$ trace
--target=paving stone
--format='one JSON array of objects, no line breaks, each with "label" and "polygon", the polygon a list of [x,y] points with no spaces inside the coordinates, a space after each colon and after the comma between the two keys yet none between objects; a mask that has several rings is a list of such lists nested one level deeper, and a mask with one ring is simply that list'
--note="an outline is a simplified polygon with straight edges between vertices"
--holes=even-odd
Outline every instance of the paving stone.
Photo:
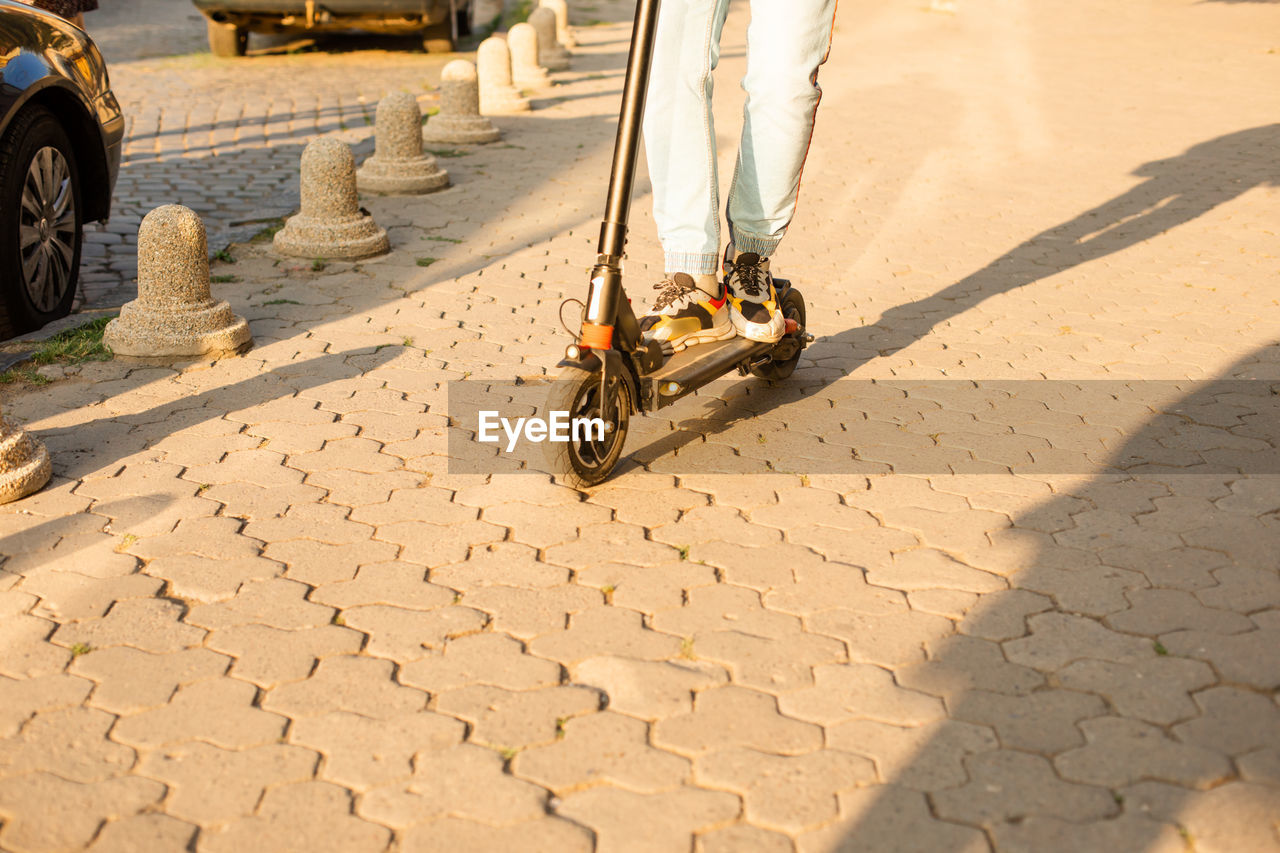
[{"label": "paving stone", "polygon": [[695,838],[695,853],[731,853],[742,850],[751,850],[760,853],[791,853],[794,849],[791,841],[787,836],[771,832],[746,824],[738,823],[722,829],[717,829],[702,833]]},{"label": "paving stone", "polygon": [[1135,662],[1155,655],[1151,642],[1139,638],[1114,632],[1090,619],[1057,612],[1039,614],[1029,617],[1030,635],[1005,642],[1003,646],[1006,658],[1012,662],[1048,672],[1060,669],[1078,659],[1089,658],[1121,663]]},{"label": "paving stone", "polygon": [[1242,780],[1280,786],[1280,747],[1259,749],[1242,756],[1235,761]]},{"label": "paving stone", "polygon": [[939,588],[956,589],[980,594],[993,592],[1006,588],[1006,582],[998,576],[960,562],[939,551],[927,547],[894,554],[892,565],[869,567],[867,578],[869,584],[908,591]]},{"label": "paving stone", "polygon": [[53,772],[63,778],[78,782],[98,782],[127,772],[134,762],[135,754],[131,748],[105,739],[116,719],[111,715],[93,708],[71,707],[39,712],[27,721],[19,733],[0,741],[0,776],[8,777],[39,770]]},{"label": "paving stone", "polygon": [[1131,609],[1110,615],[1106,621],[1114,629],[1130,633],[1153,636],[1181,629],[1220,634],[1238,633],[1251,629],[1253,625],[1245,615],[1231,611],[1204,607],[1191,592],[1176,590],[1134,590],[1126,594],[1132,605]]},{"label": "paving stone", "polygon": [[687,760],[648,746],[648,725],[638,720],[605,710],[565,721],[558,729],[556,742],[522,751],[512,761],[512,773],[561,794],[596,784],[611,785],[642,793],[652,793],[679,788],[690,777],[690,766]]},{"label": "paving stone", "polygon": [[96,619],[103,616],[115,601],[135,598],[149,598],[163,586],[163,582],[143,575],[129,575],[105,579],[93,578],[71,572],[49,571],[23,578],[22,591],[39,597],[40,601],[33,614],[61,622]]},{"label": "paving stone", "polygon": [[282,574],[283,568],[279,563],[259,557],[245,557],[234,559],[209,558],[196,555],[163,557],[149,562],[145,568],[147,574],[168,582],[170,592],[177,597],[200,602],[222,601],[231,598],[245,583],[273,578]]},{"label": "paving stone", "polygon": [[920,725],[943,717],[942,703],[933,697],[897,686],[890,672],[874,665],[856,664],[827,664],[814,667],[815,686],[786,694],[779,698],[779,707],[786,715],[828,726],[854,719],[870,719],[901,725]]},{"label": "paving stone", "polygon": [[715,631],[696,636],[693,650],[701,658],[723,664],[730,669],[734,683],[767,692],[778,693],[813,685],[812,669],[814,665],[844,661],[846,657],[844,646],[835,640],[808,634],[796,634],[773,640],[732,631]]},{"label": "paving stone", "polygon": [[[1110,615],[1115,616],[1130,607],[1129,594],[1144,592],[1148,582],[1142,574],[1106,566],[1074,566],[1065,570],[1038,565],[1019,572],[1015,580],[1020,587],[1051,596],[1061,610],[1076,614],[1100,617]],[[1112,618],[1108,623],[1119,629]]]},{"label": "paving stone", "polygon": [[1201,662],[1169,657],[1158,657],[1153,659],[1123,664],[1094,660],[1079,660],[1057,673],[1057,681],[1066,688],[1099,694],[1108,700],[1118,714],[1158,724],[1168,724],[1194,715],[1197,711],[1188,693],[1212,684],[1216,680],[1210,668]]},{"label": "paving stone", "polygon": [[193,648],[167,654],[153,654],[125,646],[118,646],[77,656],[71,664],[71,671],[96,682],[90,701],[92,705],[117,714],[129,714],[166,705],[178,687],[225,674],[232,661],[205,648]]},{"label": "paving stone", "polygon": [[285,466],[285,453],[276,451],[255,449],[230,452],[216,463],[189,468],[183,474],[184,479],[192,483],[213,485],[218,484],[250,484],[266,488],[289,486],[301,483],[304,475],[299,471]]},{"label": "paving stone", "polygon": [[309,598],[313,601],[342,609],[371,604],[383,604],[412,609],[431,610],[450,603],[455,595],[452,591],[426,581],[426,569],[397,561],[365,563],[357,568],[352,579],[325,583],[314,591]]},{"label": "paving stone", "polygon": [[291,505],[321,500],[325,497],[325,490],[315,486],[299,484],[271,487],[263,487],[245,483],[229,483],[218,485],[211,485],[199,493],[203,498],[223,504],[221,515],[246,521],[273,518],[283,515]]},{"label": "paving stone", "polygon": [[690,756],[697,756],[713,750],[737,746],[748,746],[780,754],[799,754],[820,748],[822,741],[821,728],[783,716],[779,711],[779,704],[795,694],[789,694],[778,700],[767,694],[730,685],[704,689],[695,695],[692,713],[668,717],[657,722],[652,729],[652,741],[657,746]]},{"label": "paving stone", "polygon": [[1104,703],[1095,695],[1051,688],[1020,696],[1007,695],[978,690],[960,694],[951,703],[951,716],[956,719],[994,727],[1004,747],[1052,754],[1084,744],[1084,737],[1075,726],[1080,720],[1103,715],[1106,711]]},{"label": "paving stone", "polygon": [[353,520],[365,523],[378,525],[426,520],[439,524],[460,523],[477,519],[480,512],[475,508],[453,501],[449,492],[438,488],[401,488],[393,491],[386,502],[369,504],[354,510],[351,515]]},{"label": "paving stone", "polygon": [[642,660],[660,660],[676,656],[680,649],[680,639],[643,627],[641,614],[634,611],[602,606],[571,615],[569,629],[546,634],[531,641],[527,647],[532,654],[569,665],[594,657],[614,655]]},{"label": "paving stone", "polygon": [[848,646],[850,660],[881,665],[891,668],[924,660],[926,645],[953,632],[954,626],[949,619],[904,609],[886,613],[867,614],[845,609],[830,609],[810,615],[804,622],[809,631],[840,639]]},{"label": "paving stone", "polygon": [[895,673],[898,683],[905,687],[942,697],[952,702],[974,689],[1014,695],[1023,695],[1042,685],[1045,679],[1036,671],[1006,661],[999,646],[994,642],[961,635],[955,635],[928,642],[928,661],[901,667]]},{"label": "paving stone", "polygon": [[1257,748],[1268,747],[1280,748],[1280,707],[1263,695],[1228,686],[1217,686],[1194,694],[1193,699],[1203,715],[1174,727],[1173,733],[1182,742],[1210,749],[1232,756],[1238,756]]},{"label": "paving stone", "polygon": [[600,606],[602,594],[574,583],[545,589],[525,589],[513,586],[491,585],[465,593],[463,602],[488,614],[493,629],[526,640],[564,629],[570,616]]},{"label": "paving stone", "polygon": [[741,807],[737,797],[727,793],[690,788],[656,794],[640,794],[616,788],[599,787],[567,796],[557,808],[557,812],[594,830],[597,837],[597,849],[620,853],[635,851],[689,849],[695,833],[737,816]]},{"label": "paving stone", "polygon": [[351,795],[343,789],[323,782],[311,781],[271,788],[264,796],[257,814],[201,834],[199,849],[202,853],[220,853],[224,851],[240,851],[258,846],[275,850],[303,850],[330,847],[353,853],[384,850],[390,839],[390,832],[385,828],[351,815]]},{"label": "paving stone", "polygon": [[433,694],[474,684],[487,684],[515,691],[532,690],[559,684],[561,668],[558,664],[525,654],[521,643],[505,635],[485,632],[457,638],[446,643],[441,654],[429,656],[403,665],[398,673],[401,683],[426,690]]},{"label": "paving stone", "polygon": [[429,611],[412,610],[386,605],[364,605],[344,610],[343,617],[345,624],[369,636],[364,649],[366,654],[402,662],[415,660],[424,656],[432,649],[440,649],[450,639],[479,631],[485,626],[486,618],[481,612],[467,607],[449,606]]},{"label": "paving stone", "polygon": [[82,849],[93,839],[103,821],[130,817],[159,802],[164,795],[164,786],[155,781],[134,776],[123,776],[86,784],[69,781],[49,772],[41,771],[22,776],[0,779],[0,814],[7,818],[0,830],[0,844],[18,853]]},{"label": "paving stone", "polygon": [[280,578],[244,584],[235,597],[223,602],[204,604],[193,607],[186,617],[188,623],[211,629],[226,628],[242,625],[261,624],[285,630],[320,627],[331,623],[334,609],[306,601],[308,589],[303,583]]},{"label": "paving stone", "polygon": [[527,691],[512,691],[493,686],[473,685],[443,692],[436,699],[435,706],[439,711],[462,718],[470,724],[470,741],[500,748],[519,748],[555,740],[563,720],[598,710],[600,706],[600,694],[588,688],[575,686],[559,686]]},{"label": "paving stone", "polygon": [[797,633],[800,629],[799,619],[766,609],[762,603],[759,594],[753,590],[726,584],[701,587],[690,590],[686,606],[656,613],[651,624],[656,630],[685,637],[718,631],[732,631],[764,638],[776,639]]},{"label": "paving stone", "polygon": [[867,756],[874,760],[880,781],[921,791],[930,791],[962,785],[968,778],[962,763],[965,756],[1000,748],[995,735],[990,728],[948,720],[912,727],[904,727],[868,720],[852,720],[827,728],[827,744],[829,748],[840,749]]},{"label": "paving stone", "polygon": [[1269,570],[1246,566],[1226,566],[1215,570],[1212,574],[1218,585],[1200,589],[1195,594],[1205,606],[1240,612],[1248,612],[1265,607],[1280,607],[1280,576]]},{"label": "paving stone", "polygon": [[376,719],[387,719],[422,710],[426,704],[426,693],[398,685],[393,678],[394,665],[391,661],[375,658],[351,656],[335,656],[321,660],[312,675],[305,681],[289,683],[271,690],[262,701],[262,707],[295,718],[319,716],[336,711],[348,711]]},{"label": "paving stone", "polygon": [[656,566],[675,561],[679,556],[678,548],[649,539],[644,528],[634,525],[614,521],[609,523],[593,525],[583,528],[576,540],[545,549],[545,559],[551,563],[575,569],[586,569],[598,563],[600,554],[625,554],[629,564],[640,566]]},{"label": "paving stone", "polygon": [[93,687],[92,681],[65,674],[52,674],[30,679],[15,679],[0,677],[0,738],[8,738],[16,735],[24,723],[36,712],[76,706],[80,705]]},{"label": "paving stone", "polygon": [[576,578],[577,583],[603,590],[612,604],[650,614],[680,607],[688,591],[698,587],[716,584],[716,571],[710,566],[690,561],[679,561],[661,566],[635,566],[619,562],[603,562],[579,571]]},{"label": "paving stone", "polygon": [[441,817],[463,818],[494,826],[513,825],[541,817],[545,813],[547,793],[539,787],[517,779],[503,772],[503,758],[493,751],[471,744],[462,744],[449,749],[420,753],[414,760],[414,775],[410,780],[374,789],[363,795],[357,807],[358,813],[365,818],[401,830]]},{"label": "paving stone", "polygon": [[1182,827],[1197,849],[1217,853],[1240,850],[1273,850],[1280,839],[1280,792],[1273,786],[1237,781],[1232,781],[1208,791],[1194,792],[1150,782],[1123,790],[1127,810],[1133,807],[1153,818]]},{"label": "paving stone", "polygon": [[1070,853],[1083,850],[1141,850],[1145,853],[1187,853],[1187,843],[1175,826],[1135,815],[1126,814],[1115,818],[1082,825],[1075,822],[1033,815],[1015,824],[1001,824],[993,832],[999,849],[1011,853]]},{"label": "paving stone", "polygon": [[1137,721],[1114,717],[1101,717],[1080,722],[1087,742],[1085,746],[1058,755],[1053,762],[1060,775],[1069,780],[1113,787],[1119,787],[1144,779],[1154,779],[1194,788],[1207,788],[1227,779],[1233,772],[1229,761],[1219,753],[1175,741],[1153,726]]},{"label": "paving stone", "polygon": [[582,660],[572,670],[575,680],[579,683],[597,688],[607,696],[607,706],[611,710],[648,720],[656,720],[692,712],[694,692],[706,688],[726,683],[729,677],[720,667],[696,661],[645,661],[616,656],[601,656]]},{"label": "paving stone", "polygon": [[278,542],[269,542],[264,551],[265,555],[286,565],[285,573],[288,578],[307,584],[324,587],[353,579],[361,566],[395,559],[398,549],[395,544],[369,540],[337,544],[301,539]]},{"label": "paving stone", "polygon": [[466,851],[519,850],[529,853],[583,853],[594,849],[593,838],[588,830],[571,822],[551,817],[545,817],[503,827],[496,827],[473,821],[454,818],[443,818],[415,826],[406,832],[402,848],[405,853],[462,853]]},{"label": "paving stone", "polygon": [[298,747],[281,744],[269,744],[242,751],[227,750],[199,742],[187,742],[150,752],[139,764],[138,773],[167,783],[170,789],[165,810],[177,818],[207,827],[254,814],[265,789],[284,783],[305,781],[314,775],[319,758],[315,753]]},{"label": "paving stone", "polygon": [[730,790],[744,797],[745,817],[754,824],[766,828],[794,834],[826,823],[837,816],[836,794],[840,791],[873,783],[876,777],[872,762],[860,756],[834,751],[822,751],[799,756],[779,756],[748,749],[731,749],[700,756],[694,769],[699,782]]},{"label": "paving stone", "polygon": [[610,522],[612,514],[608,509],[584,503],[575,506],[567,513],[563,507],[547,507],[515,502],[511,502],[484,509],[482,515],[484,520],[511,529],[511,539],[539,548],[574,541],[583,526]]},{"label": "paving stone", "polygon": [[475,546],[493,542],[501,542],[506,536],[505,528],[482,521],[472,521],[453,524],[435,524],[422,521],[409,521],[379,525],[374,538],[401,546],[398,558],[432,567],[440,567],[465,560],[470,549]]},{"label": "paving stone", "polygon": [[708,496],[683,489],[669,489],[658,492],[616,486],[606,483],[594,489],[587,498],[588,502],[610,508],[618,521],[648,527],[676,521],[683,512],[708,504]]},{"label": "paving stone", "polygon": [[992,827],[1034,816],[1054,817],[1075,822],[1107,818],[1119,810],[1110,792],[1103,788],[1064,782],[1054,774],[1047,760],[1041,757],[1005,749],[966,757],[965,763],[971,778],[966,785],[937,792],[931,795],[936,814],[941,818]]},{"label": "paving stone", "polygon": [[931,813],[923,794],[892,785],[843,791],[838,796],[840,818],[837,823],[800,835],[796,846],[799,853],[814,853],[836,849],[857,853],[891,849],[905,853],[924,853],[928,851],[945,850],[955,853],[987,853],[990,848],[983,834],[974,828],[936,819]]},{"label": "paving stone", "polygon": [[411,760],[416,753],[443,750],[461,743],[466,727],[461,721],[439,714],[425,712],[377,721],[347,711],[336,711],[324,715],[297,720],[290,728],[290,741],[314,749],[323,755],[320,777],[356,791],[363,791],[409,777],[412,771]]},{"label": "paving stone", "polygon": [[196,740],[233,750],[274,742],[283,734],[287,721],[279,715],[265,712],[254,705],[257,691],[252,684],[225,677],[196,682],[180,687],[166,705],[122,718],[112,731],[113,737],[121,742],[150,749]]},{"label": "paving stone", "polygon": [[189,848],[197,831],[197,827],[163,814],[145,813],[112,821],[105,824],[87,850],[91,853],[131,853],[144,850],[184,850]]},{"label": "paving stone", "polygon": [[156,599],[129,599],[116,602],[106,616],[88,621],[62,624],[53,634],[52,641],[71,647],[82,645],[97,649],[125,645],[159,653],[170,652],[198,645],[206,633],[200,629],[180,622],[184,608],[176,602]]},{"label": "paving stone", "polygon": [[218,559],[232,559],[257,556],[260,548],[259,542],[241,534],[241,522],[235,518],[207,518],[185,519],[178,523],[173,532],[162,535],[142,537],[130,547],[130,553],[147,560],[163,557],[196,555]]},{"label": "paving stone", "polygon": [[540,561],[536,550],[518,543],[499,542],[478,545],[463,561],[432,569],[429,576],[432,582],[464,592],[492,585],[507,585],[528,588],[546,588],[566,583],[571,575],[567,569]]},{"label": "paving stone", "polygon": [[1273,652],[1280,642],[1280,629],[1257,630],[1231,635],[1222,635],[1196,631],[1178,631],[1161,636],[1160,640],[1170,654],[1193,658],[1210,663],[1227,680],[1263,689],[1274,689],[1280,686],[1280,659]]},{"label": "paving stone", "polygon": [[908,607],[903,593],[869,585],[864,578],[864,573],[855,567],[838,563],[829,563],[796,568],[796,581],[794,585],[780,587],[763,594],[763,600],[768,609],[805,616],[831,609],[835,603],[839,609],[865,615],[880,615],[904,612]]},{"label": "paving stone", "polygon": [[231,675],[252,682],[262,688],[270,688],[285,682],[304,679],[310,674],[317,660],[328,656],[351,654],[360,651],[364,639],[358,632],[334,625],[290,631],[286,631],[262,625],[240,625],[211,632],[206,642],[209,648],[228,654],[235,659]]}]

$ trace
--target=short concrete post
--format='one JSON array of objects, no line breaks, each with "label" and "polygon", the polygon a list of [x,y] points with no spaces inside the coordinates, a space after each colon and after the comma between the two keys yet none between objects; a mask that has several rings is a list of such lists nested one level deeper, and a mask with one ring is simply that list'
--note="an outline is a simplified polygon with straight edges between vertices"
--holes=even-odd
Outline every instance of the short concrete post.
[{"label": "short concrete post", "polygon": [[513,81],[517,87],[538,89],[549,87],[551,82],[546,69],[538,64],[539,45],[537,32],[529,23],[519,23],[512,26],[508,33],[508,42],[511,56]]},{"label": "short concrete post", "polygon": [[181,205],[164,205],[149,212],[139,226],[137,244],[138,276],[138,298],[122,306],[119,316],[106,325],[102,341],[119,357],[169,358],[235,354],[248,348],[253,341],[246,320],[234,314],[226,301],[215,301],[211,296],[206,231],[197,213]]},{"label": "short concrete post", "polygon": [[482,41],[477,51],[480,109],[483,114],[507,114],[527,111],[531,108],[527,98],[522,97],[513,84],[511,56],[506,40],[495,36]]},{"label": "short concrete post", "polygon": [[9,423],[0,411],[0,504],[12,502],[35,492],[44,486],[51,477],[51,459],[44,444],[20,428]]},{"label": "short concrete post", "polygon": [[358,206],[354,157],[349,146],[340,140],[324,137],[311,140],[301,156],[300,212],[289,219],[273,240],[275,248],[283,254],[306,258],[363,258],[387,252],[390,248],[386,232],[377,226],[372,217]]},{"label": "short concrete post", "polygon": [[470,61],[459,59],[449,63],[442,71],[440,112],[428,119],[422,137],[426,142],[483,144],[500,139],[501,131],[487,118],[480,115],[478,78],[476,68]]},{"label": "short concrete post", "polygon": [[566,0],[541,0],[539,6],[551,9],[556,16],[557,30],[557,39],[561,45],[567,48],[577,47],[577,41],[569,24],[568,15],[568,8]]},{"label": "short concrete post", "polygon": [[388,194],[423,194],[448,187],[450,182],[447,171],[439,167],[434,156],[423,151],[421,111],[415,97],[407,93],[394,93],[383,98],[377,106],[375,130],[375,153],[367,159],[357,172],[358,187],[362,190]]},{"label": "short concrete post", "polygon": [[539,7],[530,14],[528,22],[537,31],[539,50],[539,64],[550,71],[562,71],[570,68],[570,53],[557,41],[555,12],[545,7]]}]

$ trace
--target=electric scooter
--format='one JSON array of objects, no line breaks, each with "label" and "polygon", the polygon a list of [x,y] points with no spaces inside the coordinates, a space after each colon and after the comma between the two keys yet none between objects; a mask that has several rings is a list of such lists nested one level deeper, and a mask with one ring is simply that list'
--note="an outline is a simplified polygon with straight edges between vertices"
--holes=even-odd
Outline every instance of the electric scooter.
[{"label": "electric scooter", "polygon": [[599,419],[605,428],[580,432],[572,441],[546,443],[551,471],[573,486],[595,486],[609,477],[621,457],[631,414],[651,413],[671,404],[731,371],[772,380],[786,379],[793,372],[806,345],[814,338],[805,331],[805,301],[788,280],[774,279],[778,305],[785,319],[784,336],[772,344],[737,338],[693,345],[676,354],[669,343],[644,340],[622,282],[628,219],[660,0],[638,0],[632,35],[604,217],[579,332],[567,348],[548,400],[548,412],[567,412],[570,419]]}]

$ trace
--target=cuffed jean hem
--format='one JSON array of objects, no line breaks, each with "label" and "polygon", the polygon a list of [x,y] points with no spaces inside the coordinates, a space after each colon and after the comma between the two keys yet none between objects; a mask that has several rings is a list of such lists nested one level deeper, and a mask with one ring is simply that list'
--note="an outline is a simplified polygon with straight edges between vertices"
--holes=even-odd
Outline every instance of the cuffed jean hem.
[{"label": "cuffed jean hem", "polygon": [[720,260],[718,254],[708,254],[696,252],[679,252],[665,251],[665,272],[670,273],[682,272],[691,275],[698,275],[719,274]]},{"label": "cuffed jean hem", "polygon": [[782,239],[782,236],[763,236],[744,233],[734,228],[731,231],[734,250],[739,253],[754,253],[763,258],[769,258],[774,254]]}]

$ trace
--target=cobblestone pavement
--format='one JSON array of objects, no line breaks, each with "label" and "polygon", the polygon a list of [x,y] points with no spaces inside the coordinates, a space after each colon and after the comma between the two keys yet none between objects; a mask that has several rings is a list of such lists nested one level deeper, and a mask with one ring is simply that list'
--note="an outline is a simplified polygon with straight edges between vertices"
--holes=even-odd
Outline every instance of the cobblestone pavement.
[{"label": "cobblestone pavement", "polygon": [[204,19],[189,2],[130,0],[91,14],[87,23],[109,61],[112,83],[127,116],[126,140],[110,223],[87,227],[82,273],[83,309],[116,307],[134,296],[137,226],[148,210],[177,200],[202,214],[213,253],[235,240],[246,240],[298,206],[297,162],[303,146],[315,134],[340,132],[363,154],[371,150],[372,121],[377,100],[389,92],[406,91],[419,95],[424,111],[435,106],[440,69],[450,57],[426,55],[414,39],[331,34],[316,40],[252,36],[252,59],[220,60],[206,52]]},{"label": "cobblestone pavement", "polygon": [[[535,473],[476,476],[448,470],[446,383],[544,375],[566,342],[554,319],[561,299],[583,294],[608,163],[627,27],[584,27],[579,65],[531,115],[504,119],[505,143],[444,160],[456,186],[426,198],[361,200],[392,235],[392,254],[363,264],[280,261],[262,244],[237,244],[214,291],[250,319],[257,346],[242,358],[176,365],[92,363],[43,388],[6,388],[3,404],[54,452],[55,481],[0,513],[0,848],[13,851],[112,850],[985,851],[1264,851],[1280,849],[1280,515],[1276,236],[1280,6],[1183,0],[962,0],[953,15],[899,0],[843,3],[800,213],[776,263],[805,290],[815,341],[788,384],[740,380],[633,423],[632,462],[604,487],[580,493]],[[731,156],[745,9],[735,5],[726,37],[717,125]],[[638,298],[658,256],[642,196],[630,266]]]}]

